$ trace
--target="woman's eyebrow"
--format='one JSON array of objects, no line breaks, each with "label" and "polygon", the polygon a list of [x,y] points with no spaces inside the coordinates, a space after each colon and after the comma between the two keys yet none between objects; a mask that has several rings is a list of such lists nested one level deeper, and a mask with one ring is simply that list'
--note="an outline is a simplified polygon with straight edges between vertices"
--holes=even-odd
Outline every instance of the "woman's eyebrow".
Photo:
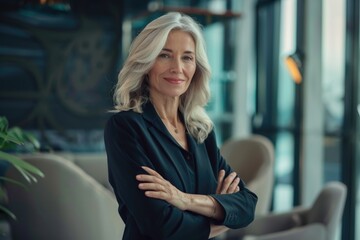
[{"label": "woman's eyebrow", "polygon": [[189,50],[187,51],[186,51],[183,53],[190,54],[194,54],[194,52]]},{"label": "woman's eyebrow", "polygon": [[172,52],[172,50],[171,49],[163,48],[162,51]]},{"label": "woman's eyebrow", "polygon": [[[162,51],[164,51],[172,53],[173,51],[172,50],[167,48],[163,48]],[[190,54],[194,54],[194,52],[190,50],[187,50],[183,53]]]}]

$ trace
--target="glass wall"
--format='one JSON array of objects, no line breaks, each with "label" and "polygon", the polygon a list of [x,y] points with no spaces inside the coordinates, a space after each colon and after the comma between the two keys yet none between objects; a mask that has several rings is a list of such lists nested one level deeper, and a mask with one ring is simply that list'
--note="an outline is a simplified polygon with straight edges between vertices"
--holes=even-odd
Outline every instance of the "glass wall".
[{"label": "glass wall", "polygon": [[[357,185],[356,203],[356,207],[355,228],[355,239],[360,239],[360,168],[359,170],[360,162],[360,128],[358,127],[357,131],[356,150],[357,150],[356,154],[357,164],[356,171],[357,181],[356,185]],[[357,126],[360,126],[360,103],[358,103],[357,112],[358,113],[357,120]],[[358,99],[360,99],[360,87],[358,90]]]},{"label": "glass wall", "polygon": [[[233,41],[235,33],[234,27],[238,27],[236,24],[236,18],[227,19],[207,25],[204,29],[204,35],[207,47],[209,61],[212,73],[212,77],[210,81],[211,99],[207,107],[207,111],[209,114],[215,125],[215,130],[217,134],[217,139],[219,146],[228,139],[232,137],[233,121],[233,94],[236,77],[234,73],[234,45]],[[211,0],[213,1],[208,1],[206,6],[211,12],[221,13],[227,10],[231,7],[230,1],[220,0]],[[231,8],[233,13],[239,13],[238,9]]]},{"label": "glass wall", "polygon": [[[324,110],[324,177],[324,182],[333,181],[341,181],[342,154],[341,153],[342,149],[343,127],[344,114],[345,74],[345,53],[346,19],[346,2],[342,0],[328,0],[323,2],[322,37],[322,85],[323,91],[322,91]],[[340,239],[340,234],[339,232],[336,239]]]},{"label": "glass wall", "polygon": [[344,85],[343,103],[344,111],[342,129],[341,158],[341,180],[347,185],[348,189],[346,203],[343,216],[342,233],[342,239],[359,239],[360,218],[359,207],[360,209],[359,192],[360,163],[359,152],[359,86],[360,82],[359,61],[360,48],[359,37],[360,5],[358,0],[352,0],[342,1],[332,1],[334,6],[330,6],[335,10],[331,14],[331,18],[341,16],[340,22],[346,22],[336,29],[332,27],[333,37],[339,29],[344,29],[343,33],[341,32],[338,34],[344,34],[345,38],[344,54],[345,56],[343,61],[344,69]]},{"label": "glass wall", "polygon": [[294,195],[296,191],[294,180],[296,178],[294,165],[296,153],[296,145],[298,137],[298,125],[296,122],[296,85],[290,76],[285,64],[285,58],[296,51],[296,24],[297,0],[283,0],[281,1],[267,1],[259,2],[257,9],[257,69],[256,112],[253,121],[253,132],[264,135],[271,139],[275,147],[275,159],[274,166],[275,182],[273,196],[273,210],[278,212],[287,210],[292,208],[295,202]]},{"label": "glass wall", "polygon": [[322,83],[323,87],[324,121],[324,172],[325,181],[336,180],[340,180],[341,135],[344,113],[344,99],[345,59],[345,26],[346,14],[345,1],[339,0],[328,0],[323,2],[323,52],[323,62],[322,73],[323,79]]},{"label": "glass wall", "polygon": [[282,211],[292,208],[294,199],[293,198],[294,194],[293,183],[292,183],[294,167],[294,136],[290,130],[294,123],[295,91],[295,84],[289,74],[288,70],[285,65],[285,57],[295,52],[296,50],[296,0],[283,0],[281,3],[281,14],[279,48],[279,75],[277,109],[277,123],[281,130],[276,136],[276,152],[277,160],[275,164],[275,171],[278,181],[274,190],[274,211]]}]

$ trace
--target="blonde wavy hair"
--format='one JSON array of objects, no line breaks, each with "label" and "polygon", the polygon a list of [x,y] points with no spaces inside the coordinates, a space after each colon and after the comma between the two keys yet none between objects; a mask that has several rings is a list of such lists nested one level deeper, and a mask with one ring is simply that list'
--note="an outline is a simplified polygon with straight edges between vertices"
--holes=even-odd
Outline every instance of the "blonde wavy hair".
[{"label": "blonde wavy hair", "polygon": [[188,90],[184,94],[180,96],[180,104],[179,109],[184,117],[186,127],[189,133],[200,143],[204,141],[213,128],[213,124],[211,120],[204,109],[210,98],[209,82],[211,73],[205,48],[205,44],[200,25],[194,21],[191,17],[175,12],[170,12],[150,22],[139,34],[134,40],[131,45],[128,56],[118,76],[118,81],[115,88],[114,96],[115,110],[116,112],[132,110],[141,113],[143,104],[148,100],[148,85],[146,79],[148,74],[166,42],[169,33],[173,30],[180,30],[189,33],[195,41],[195,48],[196,70]]}]

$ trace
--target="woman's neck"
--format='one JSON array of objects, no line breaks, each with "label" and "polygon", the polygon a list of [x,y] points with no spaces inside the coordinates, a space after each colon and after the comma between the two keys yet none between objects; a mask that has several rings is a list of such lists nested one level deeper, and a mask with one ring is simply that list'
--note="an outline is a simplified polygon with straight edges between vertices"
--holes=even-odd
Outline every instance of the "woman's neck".
[{"label": "woman's neck", "polygon": [[167,127],[171,134],[175,134],[174,136],[178,135],[179,133],[183,133],[185,130],[185,128],[179,117],[178,108],[179,107],[178,103],[178,99],[171,99],[167,101],[164,101],[160,99],[153,98],[149,98],[153,105],[155,110],[162,121],[166,127]]},{"label": "woman's neck", "polygon": [[157,113],[162,120],[166,120],[173,124],[177,123],[179,120],[178,112],[179,106],[179,102],[178,98],[176,98],[166,99],[166,100],[153,97],[149,98],[155,109]]}]

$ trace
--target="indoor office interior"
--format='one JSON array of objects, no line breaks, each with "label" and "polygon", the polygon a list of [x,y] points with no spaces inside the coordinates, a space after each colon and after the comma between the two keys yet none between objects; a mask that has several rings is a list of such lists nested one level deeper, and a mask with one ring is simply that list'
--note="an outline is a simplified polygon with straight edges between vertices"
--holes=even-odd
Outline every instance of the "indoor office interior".
[{"label": "indoor office interior", "polygon": [[[27,191],[7,182],[0,187],[7,193],[7,199],[1,201],[0,232],[5,231],[9,239],[101,239],[106,240],[121,239],[124,226],[117,212],[117,203],[108,182],[106,156],[103,137],[104,125],[111,114],[114,86],[132,40],[148,22],[167,12],[178,11],[189,15],[202,25],[212,74],[210,82],[211,100],[205,108],[214,123],[218,144],[223,156],[247,162],[240,166],[245,175],[251,175],[248,186],[257,186],[263,206],[254,217],[259,224],[223,235],[218,239],[312,239],[351,240],[360,239],[360,86],[359,37],[360,7],[357,0],[107,0],[0,0],[0,116],[7,118],[8,126],[0,136],[16,126],[33,136],[41,145],[35,148],[30,144],[12,146],[10,152],[0,146],[0,168],[2,176],[23,182]],[[40,170],[44,175],[31,173],[38,182],[26,178],[26,171],[20,174],[10,161],[4,161],[3,152],[16,156]],[[3,206],[16,216],[16,221],[3,211]],[[1,219],[5,219],[8,224],[6,229],[1,229]],[[236,146],[237,142],[247,142],[245,146]],[[304,211],[299,215],[295,211],[300,208]]]}]

